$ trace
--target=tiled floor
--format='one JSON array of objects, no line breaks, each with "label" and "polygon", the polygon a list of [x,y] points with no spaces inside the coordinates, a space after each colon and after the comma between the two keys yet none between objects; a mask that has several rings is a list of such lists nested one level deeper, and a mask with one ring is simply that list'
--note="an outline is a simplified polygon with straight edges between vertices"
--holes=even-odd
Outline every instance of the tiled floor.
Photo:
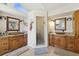
[{"label": "tiled floor", "polygon": [[[48,52],[47,52],[43,54],[38,55],[39,56],[79,56],[79,54],[72,52],[66,50],[53,47],[49,46],[51,47],[48,47]],[[27,46],[25,46],[23,47],[18,49],[3,55],[4,56],[35,56],[34,51],[34,49]],[[37,55],[36,55],[36,56],[37,56]]]},{"label": "tiled floor", "polygon": [[[48,46],[48,52],[44,54],[39,55],[41,56],[79,56],[79,54],[72,52],[62,49],[56,48],[50,46],[49,48]],[[32,48],[29,49],[29,50],[21,54],[20,56],[34,56],[34,52]]]},{"label": "tiled floor", "polygon": [[27,51],[29,51],[29,47],[28,46],[24,46],[24,47],[19,48],[11,52],[5,54],[2,56],[18,56]]}]

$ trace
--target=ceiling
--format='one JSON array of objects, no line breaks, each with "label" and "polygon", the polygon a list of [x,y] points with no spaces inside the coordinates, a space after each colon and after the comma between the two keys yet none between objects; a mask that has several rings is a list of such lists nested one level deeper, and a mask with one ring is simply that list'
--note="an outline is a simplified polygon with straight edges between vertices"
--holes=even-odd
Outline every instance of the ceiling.
[{"label": "ceiling", "polygon": [[45,10],[49,11],[53,10],[58,9],[60,8],[68,5],[67,3],[25,3],[27,4],[22,3],[22,7],[23,6],[28,9],[31,10]]},{"label": "ceiling", "polygon": [[[70,3],[20,3],[25,9],[32,10],[48,10],[49,11],[57,9],[62,8],[66,6],[70,5]],[[8,7],[15,7],[13,6],[17,3],[10,3],[6,4]]]},{"label": "ceiling", "polygon": [[[7,9],[5,10],[11,13],[12,11],[8,11],[8,10],[11,10],[11,9],[13,10],[16,11],[16,14],[23,16],[22,15],[25,15],[25,18],[27,13],[28,12],[33,10],[33,11],[36,11],[36,10],[43,10],[43,11],[48,11],[49,12],[58,10],[59,11],[59,9],[62,9],[63,8],[64,9],[65,7],[69,7],[70,8],[74,6],[76,7],[77,6],[78,8],[79,4],[78,3],[4,3],[2,5],[6,6]],[[19,8],[19,9],[17,9],[15,8],[15,4],[17,8]],[[21,7],[20,9],[19,7]],[[5,8],[3,8],[4,10]],[[21,5],[19,6],[19,5]],[[0,7],[2,7],[0,6]],[[21,14],[23,14],[21,15]],[[1,5],[1,4],[0,5]],[[67,9],[67,8],[66,8]],[[21,10],[20,10],[21,9]]]}]

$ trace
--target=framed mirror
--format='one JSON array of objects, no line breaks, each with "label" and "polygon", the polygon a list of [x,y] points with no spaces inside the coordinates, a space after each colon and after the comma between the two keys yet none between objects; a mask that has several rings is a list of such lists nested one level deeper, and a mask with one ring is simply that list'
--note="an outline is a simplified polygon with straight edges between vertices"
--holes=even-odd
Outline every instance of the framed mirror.
[{"label": "framed mirror", "polygon": [[19,31],[20,29],[20,20],[16,18],[11,17],[7,17],[7,31]]},{"label": "framed mirror", "polygon": [[62,31],[66,30],[66,18],[58,18],[60,19],[55,19],[55,30],[62,30]]}]

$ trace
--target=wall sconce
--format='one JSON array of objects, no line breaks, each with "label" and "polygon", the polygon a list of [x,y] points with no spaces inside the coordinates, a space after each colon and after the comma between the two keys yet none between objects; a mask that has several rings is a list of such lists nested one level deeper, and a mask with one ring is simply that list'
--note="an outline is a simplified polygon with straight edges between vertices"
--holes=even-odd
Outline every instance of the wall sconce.
[{"label": "wall sconce", "polygon": [[54,22],[52,21],[50,21],[49,24],[50,26],[54,26]]},{"label": "wall sconce", "polygon": [[[5,20],[7,19],[6,16],[0,16],[0,20]],[[3,19],[3,18],[4,18],[5,19]]]},{"label": "wall sconce", "polygon": [[73,19],[70,17],[66,19],[68,20],[66,21],[71,21]]},{"label": "wall sconce", "polygon": [[21,23],[22,21],[24,25],[27,26],[28,26],[28,23],[23,20],[20,20]]}]

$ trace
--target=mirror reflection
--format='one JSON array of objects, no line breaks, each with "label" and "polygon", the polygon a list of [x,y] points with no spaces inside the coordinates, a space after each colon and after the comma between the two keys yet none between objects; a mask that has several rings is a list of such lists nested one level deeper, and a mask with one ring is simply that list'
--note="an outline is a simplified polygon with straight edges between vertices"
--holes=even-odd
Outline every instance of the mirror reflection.
[{"label": "mirror reflection", "polygon": [[66,18],[58,18],[60,19],[55,19],[55,30],[64,30],[62,31],[66,30]]}]

